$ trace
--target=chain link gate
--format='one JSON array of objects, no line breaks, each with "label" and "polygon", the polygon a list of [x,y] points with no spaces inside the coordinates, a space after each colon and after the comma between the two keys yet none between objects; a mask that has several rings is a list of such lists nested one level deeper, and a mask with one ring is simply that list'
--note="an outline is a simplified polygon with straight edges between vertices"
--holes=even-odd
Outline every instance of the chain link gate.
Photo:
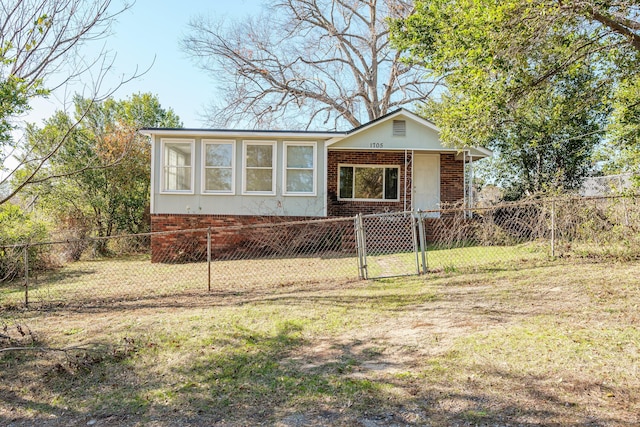
[{"label": "chain link gate", "polygon": [[422,223],[413,212],[356,215],[355,222],[360,277],[364,279],[371,279],[421,274],[424,269],[426,258],[423,249],[425,247]]}]

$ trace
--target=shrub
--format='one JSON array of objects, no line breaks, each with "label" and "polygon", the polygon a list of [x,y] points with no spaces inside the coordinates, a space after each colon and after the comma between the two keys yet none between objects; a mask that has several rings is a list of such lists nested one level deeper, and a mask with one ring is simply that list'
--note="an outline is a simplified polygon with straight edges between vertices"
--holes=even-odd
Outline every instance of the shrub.
[{"label": "shrub", "polygon": [[[23,247],[17,247],[13,246],[45,241],[47,237],[47,230],[46,226],[43,222],[33,219],[30,214],[23,211],[19,206],[10,203],[6,203],[0,206],[0,281],[5,281],[12,280],[23,272]],[[46,262],[46,248],[41,246],[33,246],[28,249],[29,264],[37,268],[43,267]]]}]

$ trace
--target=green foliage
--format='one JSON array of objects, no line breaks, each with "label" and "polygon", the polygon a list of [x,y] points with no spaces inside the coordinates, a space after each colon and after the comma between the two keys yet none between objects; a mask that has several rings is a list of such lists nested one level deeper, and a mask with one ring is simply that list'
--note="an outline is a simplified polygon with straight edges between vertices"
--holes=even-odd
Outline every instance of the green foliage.
[{"label": "green foliage", "polygon": [[39,39],[34,34],[34,30],[43,35],[44,30],[50,26],[50,21],[45,13],[32,24],[32,28],[22,28],[24,32],[30,36],[23,39],[16,39],[23,42],[23,45],[14,45],[15,41],[5,39],[8,34],[0,35],[0,147],[8,144],[11,139],[11,132],[15,127],[12,119],[30,110],[29,101],[34,98],[48,95],[49,91],[44,88],[41,79],[27,79],[14,72],[17,60],[16,52],[22,49],[30,52],[37,44]]},{"label": "green foliage", "polygon": [[[447,88],[438,100],[426,104],[422,111],[441,127],[443,141],[454,146],[482,145],[493,149],[496,155],[492,180],[506,187],[512,198],[550,188],[572,189],[577,187],[592,166],[594,149],[604,138],[611,112],[615,110],[612,131],[621,135],[637,135],[637,84],[639,51],[628,36],[611,27],[601,14],[610,14],[612,6],[605,1],[587,12],[576,5],[544,0],[477,1],[469,0],[416,1],[416,14],[392,24],[393,42],[408,53],[409,60],[423,64],[430,74],[442,77]],[[632,13],[622,3],[617,14]]]},{"label": "green foliage", "polygon": [[1,67],[9,64],[14,61],[4,57],[3,49],[0,49],[0,147],[6,145],[11,139],[11,132],[15,127],[12,119],[30,110],[29,101],[35,97],[46,95],[48,92],[42,88],[39,80],[32,83],[27,82],[25,79],[12,75],[4,76]]},{"label": "green foliage", "polygon": [[[30,145],[33,150],[50,151],[52,146],[63,140],[63,144],[39,174],[58,177],[29,187],[26,193],[39,196],[40,206],[57,219],[61,225],[72,229],[72,237],[84,237],[88,235],[109,236],[118,233],[135,233],[148,231],[145,213],[149,203],[150,169],[150,146],[147,138],[137,132],[142,127],[180,127],[181,123],[173,111],[163,109],[156,96],[149,94],[136,94],[127,99],[119,101],[109,99],[101,103],[79,97],[75,99],[76,115],[73,119],[65,112],[58,112],[46,122],[42,130],[31,126],[28,131]],[[106,248],[99,248],[103,253]]]},{"label": "green foliage", "polygon": [[[6,203],[0,206],[0,282],[13,279],[21,274],[24,270],[24,256],[22,247],[9,247],[12,245],[18,245],[26,243],[32,243],[45,241],[48,234],[46,225],[42,222],[35,219],[29,214],[22,210],[19,206],[10,203]],[[36,268],[41,265],[46,251],[42,246],[28,247],[28,255],[30,266]]]},{"label": "green foliage", "polygon": [[24,212],[19,206],[9,203],[0,206],[0,246],[44,241],[47,235],[47,230],[46,226],[43,222],[33,219],[31,215]]},{"label": "green foliage", "polygon": [[[26,144],[25,127],[22,122],[24,114],[30,111],[33,100],[48,96],[52,90],[60,90],[59,96],[69,92],[67,86],[82,79],[82,75],[91,74],[89,81],[94,82],[93,88],[86,87],[87,92],[92,91],[95,98],[99,98],[99,83],[111,67],[103,61],[104,51],[97,53],[94,58],[73,58],[78,55],[81,47],[101,39],[110,32],[110,28],[116,17],[131,6],[125,2],[119,10],[114,8],[112,0],[4,0],[0,9],[0,183],[3,190],[0,194],[0,204],[8,202],[28,184],[45,178],[38,171],[60,147],[60,143],[50,146],[50,151],[45,153],[41,147],[35,148],[33,142]],[[121,84],[128,80],[122,77]],[[11,181],[11,187],[5,185]]]},{"label": "green foliage", "polygon": [[619,88],[613,101],[613,114],[609,128],[610,144],[604,147],[601,159],[605,163],[604,173],[614,173],[637,172],[640,165],[640,75],[633,78],[626,79],[620,83]]},{"label": "green foliage", "polygon": [[22,85],[20,79],[10,76],[9,77],[0,79],[0,144],[4,144],[10,137],[10,133],[13,128],[9,118],[16,115],[20,114],[28,109],[28,100],[26,88]]},{"label": "green foliage", "polygon": [[613,119],[611,129],[612,138],[617,142],[629,146],[640,146],[640,75],[627,79],[620,82],[613,105],[614,109]]},{"label": "green foliage", "polygon": [[608,108],[602,100],[605,93],[599,92],[594,70],[586,67],[577,67],[567,75],[557,76],[550,85],[545,85],[521,101],[521,105],[509,112],[513,120],[504,123],[488,142],[489,146],[497,152],[496,162],[497,168],[494,174],[499,182],[507,191],[507,199],[516,199],[529,192],[529,194],[556,189],[573,190],[579,187],[583,179],[593,167],[592,154],[600,141],[602,131],[606,123]]}]

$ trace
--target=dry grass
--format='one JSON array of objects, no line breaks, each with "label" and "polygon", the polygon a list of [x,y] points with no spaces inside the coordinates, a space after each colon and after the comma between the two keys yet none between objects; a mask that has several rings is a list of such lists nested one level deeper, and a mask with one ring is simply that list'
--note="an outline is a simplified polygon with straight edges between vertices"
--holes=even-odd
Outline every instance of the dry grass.
[{"label": "dry grass", "polygon": [[[308,256],[267,258],[248,260],[216,260],[211,263],[210,280],[207,262],[194,262],[174,264],[160,263],[151,263],[149,255],[140,255],[117,258],[99,258],[70,263],[64,267],[44,272],[32,272],[29,282],[28,299],[31,308],[67,305],[88,306],[112,305],[132,301],[136,302],[150,298],[163,298],[178,295],[200,295],[208,292],[223,293],[255,292],[257,288],[270,290],[274,287],[350,281],[359,278],[357,257],[324,254],[325,256]],[[546,248],[533,243],[514,246],[475,246],[446,249],[429,248],[425,260],[430,272],[443,272],[484,271],[499,268],[512,268],[513,263],[547,259]],[[423,260],[411,251],[366,257],[369,277],[389,277],[416,274]],[[25,306],[24,280],[20,279],[10,283],[0,283],[0,308]]]},{"label": "dry grass", "polygon": [[[318,257],[270,258],[253,260],[212,261],[210,281],[207,262],[195,262],[175,264],[151,263],[148,254],[118,258],[89,259],[71,263],[62,268],[42,273],[31,273],[28,296],[31,307],[70,305],[84,306],[136,301],[152,297],[161,298],[184,294],[189,295],[205,294],[210,290],[215,293],[254,291],[263,288],[269,289],[283,284],[302,283],[314,283],[358,278],[357,258],[353,257],[322,258]],[[24,305],[24,279],[6,284],[0,282],[0,307],[20,307]]]},{"label": "dry grass", "polygon": [[[624,426],[640,424],[640,314],[640,263],[593,263],[561,261],[518,260],[518,270],[498,266],[485,272],[452,275],[444,271],[426,277],[389,279],[373,282],[327,280],[317,283],[287,282],[279,286],[216,287],[211,294],[186,288],[163,294],[142,294],[104,304],[51,307],[45,311],[6,310],[0,313],[8,336],[3,345],[56,348],[77,347],[66,352],[29,350],[0,353],[0,424],[29,425],[222,425],[373,425],[603,425]],[[33,333],[19,334],[17,325],[28,326]]]}]

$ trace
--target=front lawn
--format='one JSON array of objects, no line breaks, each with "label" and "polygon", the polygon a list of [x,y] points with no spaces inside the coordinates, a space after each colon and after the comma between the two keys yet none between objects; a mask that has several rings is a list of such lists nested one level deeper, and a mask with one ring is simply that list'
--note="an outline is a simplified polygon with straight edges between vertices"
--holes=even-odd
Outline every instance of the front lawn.
[{"label": "front lawn", "polygon": [[[406,425],[603,425],[624,426],[640,424],[640,263],[529,260],[518,257],[516,269],[503,266],[478,272],[441,270],[426,276],[394,278],[368,282],[331,278],[314,282],[289,280],[274,286],[247,282],[236,285],[216,284],[211,294],[200,289],[201,272],[190,289],[189,264],[165,272],[163,276],[176,290],[118,296],[118,286],[109,291],[112,299],[89,304],[51,305],[44,309],[25,311],[7,304],[1,313],[1,347],[25,347],[29,349],[0,352],[0,425],[32,425],[269,425],[292,426],[321,425],[367,426]],[[104,275],[123,284],[134,277],[136,264],[147,260],[115,260],[78,265],[78,270],[64,278],[79,285],[91,275]]]}]

